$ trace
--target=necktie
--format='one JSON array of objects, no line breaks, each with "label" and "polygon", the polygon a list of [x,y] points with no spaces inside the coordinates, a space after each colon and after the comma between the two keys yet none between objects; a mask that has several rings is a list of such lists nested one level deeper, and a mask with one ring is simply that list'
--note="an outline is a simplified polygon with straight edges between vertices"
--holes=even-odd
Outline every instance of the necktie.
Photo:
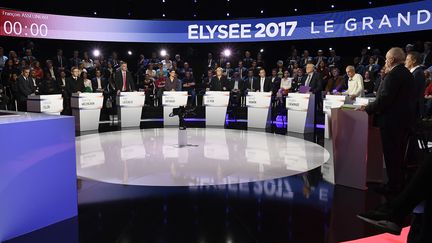
[{"label": "necktie", "polygon": [[250,78],[251,88],[252,91],[253,89],[253,78]]},{"label": "necktie", "polygon": [[126,91],[126,73],[124,72],[122,72],[123,78],[123,91]]},{"label": "necktie", "polygon": [[308,74],[307,81],[306,79],[305,86],[308,87],[309,87],[310,82],[312,75],[313,74]]}]

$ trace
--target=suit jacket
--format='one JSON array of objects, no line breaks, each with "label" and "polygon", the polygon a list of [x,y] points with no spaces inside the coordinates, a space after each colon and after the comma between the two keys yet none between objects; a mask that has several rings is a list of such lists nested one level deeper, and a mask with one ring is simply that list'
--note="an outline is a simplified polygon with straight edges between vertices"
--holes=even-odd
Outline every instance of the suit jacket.
[{"label": "suit jacket", "polygon": [[[276,76],[271,84],[271,90],[274,96],[277,93],[280,88],[281,80],[281,78],[277,77]],[[271,81],[274,78],[270,77],[269,77]]]},{"label": "suit jacket", "polygon": [[413,110],[413,105],[414,101],[410,101],[414,92],[413,93],[414,86],[413,84],[414,80],[413,76],[408,69],[401,64],[399,64],[392,69],[385,77],[381,83],[377,92],[376,100],[368,105],[366,107],[366,113],[375,115],[375,124],[382,128],[407,128],[411,126],[410,122],[414,121],[413,117],[415,113]]},{"label": "suit jacket", "polygon": [[70,98],[74,92],[75,93],[79,91],[82,92],[84,91],[84,80],[80,77],[76,78],[78,79],[76,80],[72,77],[67,77],[66,80],[65,91],[67,98]]},{"label": "suit jacket", "polygon": [[213,76],[211,81],[210,84],[210,90],[213,91],[227,91],[227,85],[228,85],[226,76],[221,76],[220,80],[219,78],[218,80],[217,76]]},{"label": "suit jacket", "polygon": [[[309,83],[310,91],[315,94],[321,92],[322,88],[322,80],[319,73],[315,72],[314,72]],[[302,86],[305,86],[306,81],[308,76],[308,74],[304,74],[306,75],[303,75],[301,83]]]},{"label": "suit jacket", "polygon": [[58,56],[56,56],[52,58],[53,64],[53,66],[58,67],[62,67],[66,68],[68,66],[68,62],[66,58],[67,57],[61,56],[60,60]]},{"label": "suit jacket", "polygon": [[[245,80],[245,84],[244,82],[245,89],[247,89],[251,90],[251,86],[254,92],[256,88],[257,83],[258,85],[258,90],[259,88],[258,78],[254,76],[253,78],[252,76],[252,80],[250,77],[247,77],[243,80]],[[252,82],[252,86],[251,84]]]},{"label": "suit jacket", "polygon": [[[135,85],[134,80],[132,74],[128,71],[126,71],[126,92],[130,92],[135,90]],[[123,71],[119,70],[115,72],[115,76],[114,78],[116,90],[117,92],[118,90],[122,91],[123,85],[123,77],[122,72]]]},{"label": "suit jacket", "polygon": [[422,57],[423,59],[421,60],[424,60],[424,65],[427,69],[428,68],[432,65],[432,51],[427,52],[429,53],[423,53]]},{"label": "suit jacket", "polygon": [[29,77],[25,79],[24,76],[20,75],[17,81],[18,94],[17,92],[18,98],[17,96],[18,101],[23,102],[27,101],[27,96],[33,93],[34,93],[35,89],[33,82]]},{"label": "suit jacket", "polygon": [[423,111],[424,101],[424,92],[426,88],[426,80],[424,74],[424,69],[420,67],[417,67],[412,74],[414,78],[413,98],[414,102],[414,108],[413,108],[416,112],[416,117],[419,118]]},{"label": "suit jacket", "polygon": [[[269,77],[265,77],[264,84],[264,92],[268,92],[272,91],[272,85],[271,78]],[[261,81],[261,77],[258,77],[256,81],[254,81],[254,85],[253,86],[255,91],[259,92],[261,87],[260,83]],[[251,85],[247,86],[250,87],[250,86]]]},{"label": "suit jacket", "polygon": [[[98,87],[98,83],[96,77],[92,78],[92,88],[95,92],[96,91]],[[101,77],[101,85],[102,89],[105,89],[107,86],[107,80],[103,77]]]},{"label": "suit jacket", "polygon": [[[235,79],[231,79],[230,82],[229,80],[226,86],[227,90],[232,91],[230,90],[234,89],[236,79],[235,81]],[[245,88],[244,86],[245,82],[241,79],[239,78],[237,79],[238,83],[238,89],[242,92],[243,92]]]}]

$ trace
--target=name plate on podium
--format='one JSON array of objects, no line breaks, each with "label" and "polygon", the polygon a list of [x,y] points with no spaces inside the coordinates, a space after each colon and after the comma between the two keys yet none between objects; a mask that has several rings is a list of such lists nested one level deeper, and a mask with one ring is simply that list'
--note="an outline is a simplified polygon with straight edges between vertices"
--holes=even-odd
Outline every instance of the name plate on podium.
[{"label": "name plate on podium", "polygon": [[54,94],[50,95],[32,95],[28,96],[27,103],[27,110],[31,112],[35,112],[53,114],[61,114],[59,113],[63,111],[63,99],[61,94]]},{"label": "name plate on podium", "polygon": [[248,109],[247,112],[248,124],[248,128],[254,128],[265,129],[270,123],[270,114],[271,96],[272,92],[248,92],[246,99],[246,105]]},{"label": "name plate on podium", "polygon": [[204,98],[204,104],[206,107],[206,126],[219,126],[223,127],[225,124],[226,113],[229,102],[230,92],[226,91],[206,91]]},{"label": "name plate on podium", "polygon": [[369,104],[369,103],[374,101],[376,99],[374,98],[368,98],[362,97],[358,97],[354,100],[356,101],[352,104],[355,106],[365,106]]},{"label": "name plate on podium", "polygon": [[205,106],[222,107],[227,107],[229,102],[229,100],[230,92],[226,91],[206,91],[205,95],[204,96],[204,104]]},{"label": "name plate on podium", "polygon": [[72,95],[71,102],[71,106],[72,108],[81,109],[89,109],[87,110],[96,109],[101,109],[103,105],[103,94],[101,93],[75,93],[73,94]]},{"label": "name plate on podium", "polygon": [[104,97],[103,97],[102,93],[73,93],[71,99],[72,114],[74,115],[75,119],[75,126],[78,131],[85,131],[98,130],[99,126],[100,112],[103,105],[103,101]]},{"label": "name plate on podium", "polygon": [[121,128],[130,127],[139,127],[141,122],[142,110],[145,103],[145,92],[121,92],[117,97],[118,116],[120,121]]},{"label": "name plate on podium", "polygon": [[173,108],[176,108],[180,106],[185,106],[187,105],[188,93],[187,91],[164,91],[163,94],[162,98],[162,102],[164,113],[164,125],[167,126],[178,126],[179,122],[178,117],[169,117],[169,114],[172,112]]},{"label": "name plate on podium", "polygon": [[286,99],[287,117],[288,124],[287,125],[287,132],[306,133],[310,133],[314,131],[315,101],[315,94],[293,93],[289,93]]},{"label": "name plate on podium", "polygon": [[247,107],[260,108],[268,108],[270,107],[271,97],[272,92],[248,92],[247,96],[246,97],[246,105]]},{"label": "name plate on podium", "polygon": [[145,102],[145,93],[143,92],[121,92],[117,98],[117,103],[119,107],[143,107]]},{"label": "name plate on podium", "polygon": [[326,95],[326,96],[323,102],[323,111],[329,114],[331,113],[331,109],[334,108],[338,108],[342,106],[345,102],[346,98],[346,96],[340,95]]},{"label": "name plate on podium", "polygon": [[303,111],[307,111],[309,106],[309,102],[310,94],[296,93],[289,93],[286,99],[286,107],[288,110]]}]

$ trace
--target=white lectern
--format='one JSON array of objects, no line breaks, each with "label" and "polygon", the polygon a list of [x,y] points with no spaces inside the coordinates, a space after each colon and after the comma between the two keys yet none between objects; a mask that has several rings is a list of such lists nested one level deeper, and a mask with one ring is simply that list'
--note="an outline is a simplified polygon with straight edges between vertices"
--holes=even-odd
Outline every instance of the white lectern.
[{"label": "white lectern", "polygon": [[248,92],[246,99],[247,110],[248,128],[256,128],[265,129],[270,123],[270,118],[271,96],[272,92]]},{"label": "white lectern", "polygon": [[98,130],[99,126],[100,112],[103,105],[103,93],[73,93],[71,99],[71,103],[72,113],[75,118],[75,126],[77,131],[83,131]]},{"label": "white lectern", "polygon": [[118,114],[118,118],[120,122],[122,128],[129,127],[139,127],[141,122],[142,110],[145,103],[145,92],[121,92],[117,97]]},{"label": "white lectern", "polygon": [[30,112],[44,113],[56,115],[60,115],[60,114],[63,110],[63,99],[61,94],[53,94],[51,95],[32,95],[28,96],[27,101],[27,110]]},{"label": "white lectern", "polygon": [[204,98],[204,104],[206,107],[206,126],[225,126],[225,121],[228,103],[229,103],[230,92],[226,91],[206,91]]},{"label": "white lectern", "polygon": [[179,122],[178,117],[169,117],[169,114],[172,112],[173,108],[177,108],[180,106],[185,106],[187,105],[188,93],[187,91],[164,91],[162,98],[162,102],[164,114],[163,118],[164,120],[164,126],[178,126]]},{"label": "white lectern", "polygon": [[325,135],[324,133],[325,138],[331,138],[331,133],[332,129],[331,128],[331,109],[334,108],[340,108],[345,102],[346,96],[342,95],[326,95],[326,96],[323,102],[323,110],[325,114]]},{"label": "white lectern", "polygon": [[369,103],[374,101],[377,98],[373,97],[358,97],[354,100],[356,101],[352,104],[355,106],[365,106],[369,104]]},{"label": "white lectern", "polygon": [[314,132],[315,100],[315,95],[313,94],[293,93],[289,93],[286,99],[287,117],[288,122],[287,127],[288,132],[305,133],[309,133]]}]

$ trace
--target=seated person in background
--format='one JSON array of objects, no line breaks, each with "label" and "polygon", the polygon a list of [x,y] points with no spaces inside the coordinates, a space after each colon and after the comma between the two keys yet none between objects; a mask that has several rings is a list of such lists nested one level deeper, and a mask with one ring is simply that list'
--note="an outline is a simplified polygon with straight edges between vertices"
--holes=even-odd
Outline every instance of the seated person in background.
[{"label": "seated person in background", "polygon": [[196,86],[195,80],[191,73],[188,70],[187,72],[186,70],[184,79],[182,81],[182,90],[188,92],[188,105],[193,106],[195,105],[195,84]]},{"label": "seated person in background", "polygon": [[292,87],[292,84],[293,78],[291,78],[288,70],[286,70],[285,72],[284,70],[284,75],[281,80],[280,83],[279,87],[275,87],[278,89],[277,92],[277,97],[283,98],[281,97],[286,96],[287,96],[289,91]]},{"label": "seated person in background", "polygon": [[98,68],[95,73],[95,77],[92,80],[92,87],[95,92],[103,92],[105,88],[107,85],[106,79],[103,77],[101,72]]},{"label": "seated person in background", "polygon": [[377,63],[376,65],[376,61],[375,57],[370,57],[369,60],[369,64],[365,67],[365,71],[368,71],[372,73],[372,75],[373,75],[377,76],[375,75],[379,72],[380,68],[380,67]]},{"label": "seated person in background", "polygon": [[341,93],[344,95],[348,95],[350,98],[352,100],[363,95],[364,88],[363,87],[363,79],[361,75],[356,73],[355,74],[355,70],[354,66],[347,66],[346,71],[348,78],[348,89],[344,92]]},{"label": "seated person in background", "polygon": [[146,95],[145,101],[146,105],[154,106],[153,98],[155,93],[155,84],[154,80],[151,76],[147,75],[145,75],[145,77],[143,81],[142,88],[141,90],[145,92],[145,97]]},{"label": "seated person in background", "polygon": [[88,77],[87,71],[83,71],[81,74],[81,78],[83,79],[84,89],[83,93],[84,92],[87,93],[91,93],[93,92],[93,88],[92,83],[90,79]]},{"label": "seated person in background", "polygon": [[343,76],[341,75],[340,74],[340,70],[337,68],[333,68],[331,72],[331,75],[329,79],[325,88],[325,92],[330,94],[343,92],[341,91],[345,89],[346,89],[345,80]]},{"label": "seated person in background", "polygon": [[256,76],[254,76],[254,74],[253,70],[249,70],[247,76],[245,80],[245,89],[246,89],[251,92],[255,92],[255,88],[254,88],[256,83],[258,83],[258,80]]},{"label": "seated person in background", "polygon": [[280,84],[280,82],[281,78],[278,75],[278,70],[279,69],[275,68],[273,70],[272,68],[271,78],[270,76],[271,80],[271,83],[272,85],[276,83],[279,84]]},{"label": "seated person in background", "polygon": [[162,74],[164,73],[161,72],[155,82],[155,89],[156,97],[158,101],[158,105],[161,105],[162,103],[162,96],[164,89],[165,91],[165,86],[167,79],[167,77]]},{"label": "seated person in background", "polygon": [[146,72],[145,70],[145,74],[150,76],[151,77],[156,78],[157,76],[156,77],[156,72],[153,68],[153,64],[151,62],[147,67]]},{"label": "seated person in background", "polygon": [[304,69],[302,68],[298,68],[294,74],[292,82],[292,87],[290,91],[293,92],[298,92],[299,87],[301,86],[304,75]]},{"label": "seated person in background", "polygon": [[177,75],[175,71],[174,70],[170,70],[168,79],[167,80],[165,83],[164,91],[181,91],[181,82],[177,77]]},{"label": "seated person in background", "polygon": [[212,91],[227,91],[227,86],[226,88],[227,83],[227,79],[223,74],[223,69],[219,67],[219,68],[216,69],[216,74],[212,79],[211,81],[209,90]]},{"label": "seated person in background", "polygon": [[231,105],[234,105],[239,106],[241,97],[244,95],[244,82],[240,77],[238,72],[234,72],[232,77],[227,86],[228,90],[230,90],[230,93]]},{"label": "seated person in background", "polygon": [[364,88],[364,92],[365,96],[370,97],[374,97],[373,90],[374,92],[374,81],[375,81],[373,77],[374,77],[372,72],[368,71],[365,71],[364,75],[363,84]]},{"label": "seated person in background", "polygon": [[51,73],[47,72],[46,72],[40,84],[39,94],[43,95],[56,94],[60,94],[61,88],[57,80],[52,78]]},{"label": "seated person in background", "polygon": [[386,75],[386,67],[384,66],[380,71],[377,78],[375,80],[374,85],[374,89],[373,93],[375,97],[376,96],[378,91],[378,89],[381,83],[384,79]]}]

